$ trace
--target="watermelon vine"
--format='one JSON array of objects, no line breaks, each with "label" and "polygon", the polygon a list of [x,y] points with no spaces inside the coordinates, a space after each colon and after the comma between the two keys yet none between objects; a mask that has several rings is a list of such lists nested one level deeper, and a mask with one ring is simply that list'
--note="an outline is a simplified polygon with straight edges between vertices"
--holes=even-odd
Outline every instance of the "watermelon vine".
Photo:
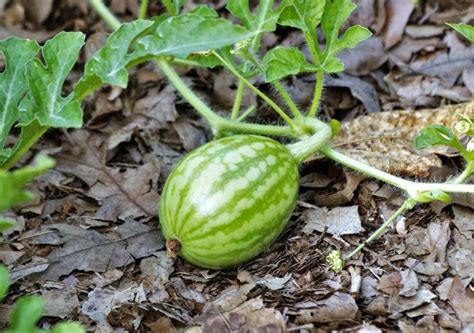
[{"label": "watermelon vine", "polygon": [[[105,44],[86,64],[84,74],[69,95],[62,97],[61,88],[84,43],[85,37],[81,32],[62,32],[41,46],[34,41],[11,38],[0,42],[0,50],[6,59],[6,70],[1,74],[0,115],[0,171],[7,172],[49,128],[77,128],[82,126],[81,101],[105,84],[127,88],[130,68],[152,60],[188,103],[206,120],[217,139],[192,152],[181,161],[169,177],[162,194],[160,209],[160,221],[171,254],[178,254],[201,267],[220,268],[237,265],[260,254],[282,231],[294,207],[298,188],[298,165],[311,155],[319,152],[342,165],[399,188],[406,193],[407,199],[400,209],[371,236],[344,259],[352,258],[370,241],[378,237],[395,218],[417,204],[438,200],[450,201],[450,193],[474,193],[474,185],[464,184],[474,173],[473,119],[462,119],[454,130],[437,125],[429,126],[420,133],[414,144],[421,149],[433,145],[447,145],[459,151],[466,161],[466,169],[455,179],[446,183],[419,183],[400,178],[354,160],[331,148],[330,141],[339,128],[336,121],[325,123],[317,118],[326,74],[342,72],[345,65],[337,58],[340,52],[354,47],[371,36],[371,32],[360,25],[347,27],[346,22],[356,6],[351,0],[281,0],[277,6],[274,0],[260,0],[254,11],[247,0],[228,0],[226,8],[235,19],[220,18],[215,10],[203,4],[183,12],[184,0],[162,0],[167,13],[146,20],[148,1],[142,0],[138,20],[122,24],[100,0],[90,0],[90,4],[113,30]],[[218,115],[192,91],[175,70],[175,66],[216,68],[221,66],[235,76],[238,82],[236,97],[229,117]],[[312,102],[307,111],[299,108],[279,80],[300,73],[308,73],[316,78]],[[308,56],[297,48],[278,46],[262,54],[261,45],[262,36],[276,30],[279,26],[300,30],[308,46]],[[286,125],[257,124],[245,121],[257,108],[242,109],[242,96],[247,89],[253,92],[280,116]],[[263,78],[280,96],[284,106],[276,102],[252,83],[256,77]],[[473,28],[463,24],[450,24],[452,28],[470,40],[474,40]],[[344,263],[340,253],[334,252],[327,258],[334,269],[340,269]],[[17,142],[12,146],[6,145],[8,135],[14,126],[21,128]],[[293,142],[285,146],[266,137],[283,138]],[[467,145],[460,137],[469,137]]]},{"label": "watermelon vine", "polygon": [[[324,74],[343,72],[344,66],[337,56],[342,50],[353,47],[370,36],[370,31],[360,26],[348,27],[340,38],[342,26],[356,6],[349,0],[301,1],[284,0],[275,9],[274,0],[261,0],[253,13],[246,0],[229,0],[226,9],[242,22],[241,26],[217,17],[217,13],[209,7],[199,6],[188,12],[180,13],[184,0],[168,0],[163,2],[168,11],[130,41],[129,65],[152,59],[185,99],[208,121],[215,137],[224,137],[211,142],[188,154],[176,167],[165,184],[160,205],[160,220],[170,255],[179,255],[201,267],[217,269],[237,265],[256,256],[266,249],[283,229],[295,205],[298,179],[298,165],[307,157],[318,152],[335,161],[352,169],[402,189],[407,195],[407,199],[397,212],[360,246],[343,258],[337,250],[326,258],[334,270],[342,269],[344,262],[360,252],[366,244],[376,238],[399,216],[419,203],[450,200],[449,193],[474,193],[474,185],[463,184],[473,173],[474,156],[458,140],[454,134],[447,139],[443,129],[425,129],[417,138],[417,147],[422,148],[428,145],[443,144],[457,148],[467,160],[466,169],[457,179],[448,183],[418,183],[400,178],[359,162],[330,148],[329,143],[338,128],[337,122],[325,123],[316,118],[324,84]],[[175,71],[174,65],[209,67],[222,66],[238,79],[238,87],[230,119],[219,116],[192,91]],[[276,30],[278,25],[300,29],[307,43],[310,53],[310,60],[299,49],[279,46],[260,56],[260,43],[262,34]],[[300,110],[278,80],[301,72],[314,73],[316,82],[311,106],[307,112]],[[264,101],[286,122],[286,126],[253,124],[244,121],[256,108],[241,111],[241,101],[245,89],[249,89]],[[253,84],[249,79],[260,75],[279,93],[291,115]],[[103,18],[115,31],[110,37],[123,32],[127,24],[121,24],[99,0],[91,0],[92,4]],[[296,143],[284,146],[268,139],[250,134],[292,138]],[[318,25],[325,37],[325,48],[320,47],[316,33]],[[276,164],[270,166],[266,161],[273,158]],[[99,54],[97,61],[104,60]]]}]

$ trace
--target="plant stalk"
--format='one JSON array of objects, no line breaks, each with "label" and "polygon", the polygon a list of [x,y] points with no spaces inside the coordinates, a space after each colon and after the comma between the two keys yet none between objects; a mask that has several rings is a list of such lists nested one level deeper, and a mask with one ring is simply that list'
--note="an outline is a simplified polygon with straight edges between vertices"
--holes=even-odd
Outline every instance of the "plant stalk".
[{"label": "plant stalk", "polygon": [[173,4],[170,0],[164,0],[162,1],[167,10],[170,15],[174,16],[178,15],[177,14],[174,9]]},{"label": "plant stalk", "polygon": [[346,261],[348,260],[357,254],[368,244],[380,236],[384,232],[386,228],[394,222],[400,215],[413,208],[416,203],[415,199],[410,198],[405,201],[399,209],[388,219],[371,235],[366,240],[350,253],[342,259]]},{"label": "plant stalk", "polygon": [[[295,118],[299,123],[303,123],[303,117],[299,109],[294,102],[291,97],[278,80],[272,83],[284,100]],[[248,60],[250,60],[259,70],[262,74],[264,71],[263,67],[260,61],[253,53],[248,52],[244,52],[244,54]]]},{"label": "plant stalk", "polygon": [[109,26],[112,30],[116,30],[120,27],[121,23],[111,12],[104,4],[102,0],[90,0],[91,5],[92,5],[95,10],[99,15]]},{"label": "plant stalk", "polygon": [[297,128],[296,124],[292,120],[282,109],[265,94],[246,79],[229,63],[216,51],[212,51],[212,54],[216,56],[229,71],[243,82],[246,86],[260,97],[278,113],[292,129],[296,130]]},{"label": "plant stalk", "polygon": [[257,110],[257,108],[253,105],[252,105],[245,111],[235,120],[238,122],[243,122],[246,118]]},{"label": "plant stalk", "polygon": [[266,135],[271,135],[297,138],[297,134],[294,130],[287,126],[277,126],[254,124],[242,123],[226,119],[221,117],[216,114],[189,88],[166,60],[157,58],[156,63],[169,80],[189,103],[209,122],[214,131],[220,132],[225,131],[233,131]]},{"label": "plant stalk", "polygon": [[298,122],[301,123],[303,122],[303,117],[298,108],[288,93],[285,89],[281,84],[280,82],[276,81],[272,83],[284,100],[288,106],[293,115]]},{"label": "plant stalk", "polygon": [[231,120],[235,120],[238,118],[241,106],[241,104],[245,87],[244,81],[240,80],[239,81],[238,86],[235,97],[232,110],[231,116]]},{"label": "plant stalk", "polygon": [[149,0],[141,0],[140,8],[139,9],[139,13],[137,18],[140,19],[145,19],[147,15],[148,8],[149,2]]},{"label": "plant stalk", "polygon": [[[360,252],[366,245],[380,236],[388,226],[394,222],[398,216],[413,208],[417,202],[414,198],[408,198],[396,212],[386,221],[367,239],[354,250],[345,257],[344,260],[348,260]],[[474,172],[474,161],[470,161],[467,165],[463,173],[457,177],[454,181],[450,182],[453,184],[461,184],[471,176]]]},{"label": "plant stalk", "polygon": [[468,179],[474,174],[474,161],[469,161],[466,166],[466,167],[462,173],[451,183],[455,184],[459,184],[463,183]]},{"label": "plant stalk", "polygon": [[316,80],[314,94],[312,104],[310,108],[310,110],[308,114],[309,117],[315,117],[317,113],[322,94],[324,76],[324,72],[320,71],[316,73]]},{"label": "plant stalk", "polygon": [[328,144],[332,137],[332,131],[330,127],[326,124],[316,119],[309,118],[305,119],[305,124],[310,126],[314,130],[314,134],[305,138],[302,138],[297,142],[286,146],[290,151],[294,157],[297,162],[300,163],[306,159],[306,158],[315,153],[319,150],[324,146]]},{"label": "plant stalk", "polygon": [[320,59],[322,56],[321,52],[317,46],[315,41],[317,41],[317,37],[313,38],[313,37],[310,33],[304,32],[303,33],[311,55],[313,59],[314,64],[320,64]]},{"label": "plant stalk", "polygon": [[336,151],[329,147],[325,147],[320,150],[322,154],[335,161],[354,170],[372,177],[394,186],[400,188],[409,194],[413,199],[417,200],[417,196],[423,192],[432,191],[441,191],[449,193],[474,193],[474,185],[465,185],[450,183],[418,183],[406,180],[360,162]]}]

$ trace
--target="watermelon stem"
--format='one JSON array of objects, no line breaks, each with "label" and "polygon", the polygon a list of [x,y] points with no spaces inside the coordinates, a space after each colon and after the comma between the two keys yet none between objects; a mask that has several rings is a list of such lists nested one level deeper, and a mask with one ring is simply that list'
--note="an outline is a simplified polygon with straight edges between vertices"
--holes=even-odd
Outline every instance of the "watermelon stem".
[{"label": "watermelon stem", "polygon": [[181,248],[181,244],[179,240],[175,239],[170,239],[166,241],[166,243],[167,255],[171,258],[175,259],[179,254]]},{"label": "watermelon stem", "polygon": [[313,134],[310,136],[302,137],[300,141],[286,146],[294,157],[297,162],[300,163],[304,161],[308,157],[315,153],[321,149],[329,143],[332,137],[332,131],[331,127],[326,124],[318,119],[310,118],[305,118],[305,124],[312,129]]},{"label": "watermelon stem", "polygon": [[176,88],[187,101],[190,104],[208,121],[214,132],[214,134],[218,134],[224,131],[231,131],[239,133],[251,133],[256,134],[289,137],[297,138],[300,134],[298,131],[288,126],[268,125],[244,123],[229,119],[224,118],[218,115],[195,94],[187,85],[176,72],[168,61],[164,59],[157,59],[156,62],[168,79]]}]

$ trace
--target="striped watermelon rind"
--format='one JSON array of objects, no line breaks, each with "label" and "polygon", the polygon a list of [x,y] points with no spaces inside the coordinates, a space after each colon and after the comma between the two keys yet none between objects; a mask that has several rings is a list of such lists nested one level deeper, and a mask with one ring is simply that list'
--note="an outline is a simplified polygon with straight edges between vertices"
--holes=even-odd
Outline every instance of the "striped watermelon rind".
[{"label": "striped watermelon rind", "polygon": [[270,246],[283,230],[287,223],[295,206],[299,187],[298,163],[286,147],[278,142],[269,138],[253,135],[235,135],[210,142],[193,151],[182,159],[169,176],[162,193],[159,214],[162,230],[166,240],[176,240],[180,244],[179,255],[195,265],[205,268],[220,269],[237,265],[257,256]]}]

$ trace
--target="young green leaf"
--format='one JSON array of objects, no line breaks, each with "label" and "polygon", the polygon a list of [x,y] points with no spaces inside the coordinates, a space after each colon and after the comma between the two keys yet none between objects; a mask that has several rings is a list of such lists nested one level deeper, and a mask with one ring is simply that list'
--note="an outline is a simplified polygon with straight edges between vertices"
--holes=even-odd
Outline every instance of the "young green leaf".
[{"label": "young green leaf", "polygon": [[469,117],[465,115],[460,114],[459,116],[461,119],[455,124],[454,129],[459,133],[462,135],[469,136],[474,136],[474,119]]},{"label": "young green leaf", "polygon": [[222,48],[250,38],[255,36],[256,32],[251,32],[240,26],[232,24],[230,21],[224,19],[211,17],[204,17],[190,13],[186,13],[179,16],[168,18],[159,25],[154,33],[143,38],[136,43],[136,51],[131,55],[137,58],[144,57],[171,56],[181,58],[187,58],[191,53],[202,52]]},{"label": "young green leaf", "polygon": [[250,31],[256,32],[250,43],[250,48],[254,53],[257,52],[260,46],[261,37],[264,32],[271,32],[276,30],[276,25],[281,12],[282,5],[277,8],[278,9],[273,10],[274,0],[260,0],[255,15],[250,11],[249,0],[228,0],[226,8],[234,16],[240,19],[244,27]]},{"label": "young green leaf", "polygon": [[439,145],[443,145],[450,146],[456,148],[460,144],[455,135],[450,129],[444,126],[440,125],[431,125],[421,130],[420,134],[415,138],[415,145],[417,149],[423,149],[432,146]]},{"label": "young green leaf", "polygon": [[140,35],[155,23],[151,21],[141,20],[137,20],[130,23],[124,24],[109,36],[104,47],[99,50],[87,63],[85,67],[85,74],[77,84],[74,89],[74,93],[75,99],[80,100],[103,85],[108,84],[115,85],[124,88],[128,85],[128,72],[127,68],[131,62],[137,60],[130,53],[130,46]]},{"label": "young green leaf", "polygon": [[18,299],[12,314],[10,318],[10,326],[3,332],[8,333],[17,333],[22,332],[35,333],[40,331],[36,328],[36,324],[41,317],[43,311],[43,307],[44,303],[41,297],[35,296],[25,296]]},{"label": "young green leaf", "polygon": [[351,0],[327,0],[325,5],[323,14],[321,22],[321,27],[323,31],[326,38],[326,50],[333,50],[334,46],[333,45],[337,43],[339,36],[339,32],[345,22],[346,22],[353,10],[355,10],[356,6]]},{"label": "young green leaf", "polygon": [[287,76],[297,74],[301,72],[317,72],[320,68],[306,61],[304,54],[299,49],[292,47],[291,48],[278,46],[266,53],[262,60],[264,71],[265,82],[272,82],[281,79]]},{"label": "young green leaf", "polygon": [[20,38],[13,37],[0,41],[0,52],[4,55],[6,66],[4,72],[0,74],[0,165],[10,154],[10,150],[4,149],[5,141],[13,125],[17,122],[19,117],[18,104],[23,97],[28,88],[28,85],[25,74],[27,65],[34,59],[40,47],[35,41],[19,39]]},{"label": "young green leaf", "polygon": [[61,93],[64,82],[67,76],[72,69],[76,62],[81,48],[84,43],[84,35],[79,32],[61,32],[52,39],[45,43],[42,52],[45,64],[39,59],[29,62],[27,68],[27,78],[29,86],[29,94],[20,102],[21,118],[21,125],[24,126],[35,120],[42,126],[61,128],[78,128],[82,126],[82,111],[79,102],[74,100],[72,94],[66,97],[62,97]]},{"label": "young green leaf", "polygon": [[339,62],[336,67],[334,65],[336,62],[335,58],[338,53],[344,49],[354,47],[359,43],[365,40],[371,36],[371,32],[367,28],[357,25],[348,28],[341,39],[339,39],[340,30],[349,17],[352,12],[357,6],[350,0],[327,0],[321,22],[321,26],[326,39],[326,44],[322,62],[325,69],[329,62],[333,62],[328,72],[334,72],[343,70],[342,63]]},{"label": "young green leaf", "polygon": [[419,135],[415,139],[415,144],[416,148],[421,149],[431,146],[442,145],[448,146],[453,148],[460,152],[463,157],[468,161],[474,161],[474,152],[466,149],[459,141],[455,134],[448,128],[444,126],[440,125],[431,125],[421,130]]},{"label": "young green leaf", "polygon": [[434,201],[438,201],[446,203],[448,203],[452,202],[452,199],[450,195],[445,192],[438,190],[435,190],[431,191],[427,191],[421,192],[416,196],[416,200],[421,203],[430,203]]},{"label": "young green leaf", "polygon": [[2,211],[10,208],[14,205],[24,203],[32,198],[32,193],[23,190],[24,185],[29,182],[34,178],[54,166],[54,161],[48,157],[43,155],[37,157],[35,160],[35,165],[22,168],[11,172],[0,170],[0,211]]},{"label": "young green leaf", "polygon": [[320,24],[321,21],[326,0],[316,0],[312,1],[308,0],[282,0],[283,9],[278,20],[279,25],[288,26],[302,30],[305,34],[314,35],[316,27]]},{"label": "young green leaf", "polygon": [[463,23],[447,23],[448,27],[449,26],[462,35],[472,43],[474,43],[474,27]]},{"label": "young green leaf", "polygon": [[324,72],[327,73],[337,73],[343,71],[344,69],[345,68],[343,63],[338,58],[334,57],[330,57],[330,58],[326,60],[324,64],[322,66]]},{"label": "young green leaf", "polygon": [[194,61],[200,64],[200,66],[204,67],[211,68],[211,69],[222,65],[221,61],[216,57],[212,54],[208,53],[200,54],[196,53],[191,55],[188,58],[189,60]]},{"label": "young green leaf", "polygon": [[339,47],[338,51],[343,49],[350,48],[354,48],[358,44],[363,41],[370,37],[372,34],[367,28],[357,25],[356,26],[352,26],[347,29],[344,34],[342,38],[338,43],[338,47]]},{"label": "young green leaf", "polygon": [[5,296],[8,290],[9,284],[9,276],[8,271],[5,266],[1,265],[0,266],[0,300],[2,300]]}]

